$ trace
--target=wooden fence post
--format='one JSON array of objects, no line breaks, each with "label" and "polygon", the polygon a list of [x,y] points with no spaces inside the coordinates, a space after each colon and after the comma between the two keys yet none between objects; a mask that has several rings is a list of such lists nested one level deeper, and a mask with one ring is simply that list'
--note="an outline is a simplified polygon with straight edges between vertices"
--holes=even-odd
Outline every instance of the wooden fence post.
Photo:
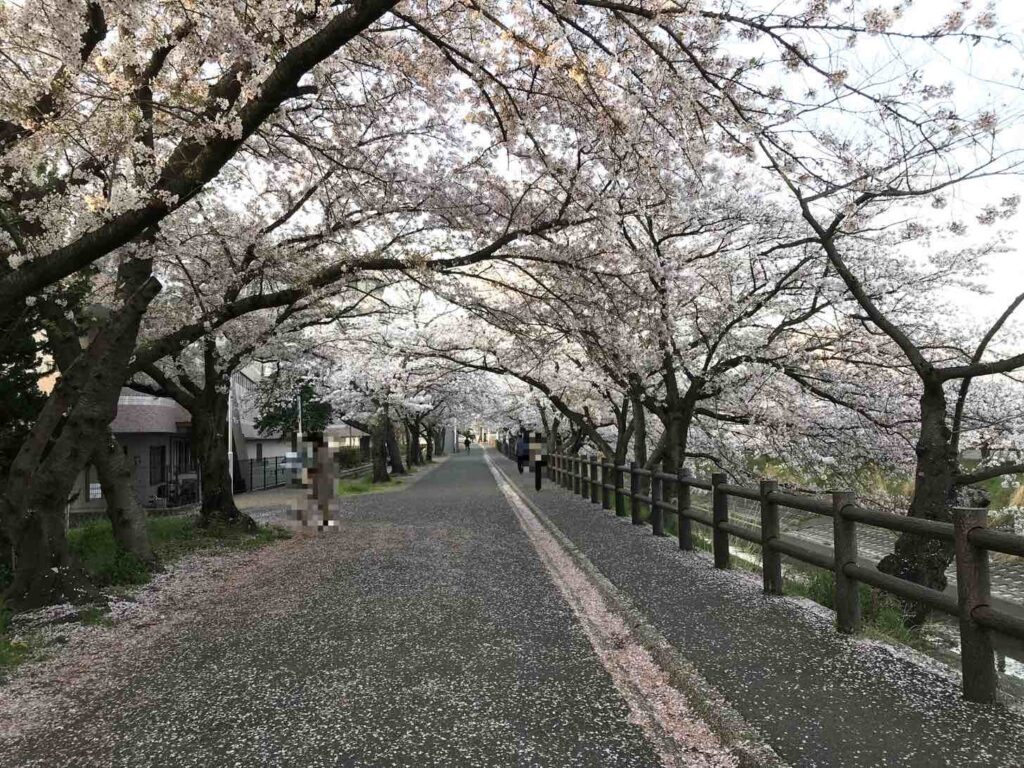
[{"label": "wooden fence post", "polygon": [[614,461],[613,465],[615,504],[615,510],[616,516],[623,516],[626,514],[625,507],[624,484],[624,471],[618,463]]},{"label": "wooden fence post", "polygon": [[601,495],[602,509],[607,510],[611,509],[611,494],[607,486],[609,481],[608,472],[609,464],[602,456],[600,478],[601,476]]},{"label": "wooden fence post", "polygon": [[778,505],[768,499],[769,495],[777,491],[778,485],[776,481],[768,480],[762,480],[760,484],[760,509],[762,560],[763,590],[765,594],[774,595],[783,595],[783,579],[781,554],[773,546],[774,541],[780,537],[780,523]]},{"label": "wooden fence post", "polygon": [[715,567],[721,569],[728,569],[730,564],[729,540],[728,533],[720,527],[721,523],[728,522],[728,496],[719,489],[719,485],[724,484],[727,479],[726,473],[714,473],[711,477],[712,484],[713,520],[713,554]]},{"label": "wooden fence post", "polygon": [[677,495],[676,499],[678,540],[680,550],[693,551],[692,524],[691,518],[684,517],[684,512],[689,511],[691,504],[691,487],[688,481],[692,479],[693,473],[688,467],[680,466],[677,473]]},{"label": "wooden fence post", "polygon": [[844,508],[853,504],[854,495],[849,492],[834,492],[833,497],[835,602],[838,632],[851,634],[859,630],[861,623],[861,615],[859,595],[859,583],[845,574],[845,564],[857,564],[857,534],[855,521],[845,518],[843,514]]},{"label": "wooden fence post", "polygon": [[590,501],[595,504],[599,502],[598,473],[598,461],[595,455],[590,458]]},{"label": "wooden fence post", "polygon": [[961,643],[961,660],[964,698],[968,701],[982,703],[995,703],[997,698],[998,680],[993,646],[990,631],[977,623],[973,615],[977,608],[989,605],[991,601],[988,551],[971,545],[969,538],[970,531],[987,527],[987,510],[983,508],[953,508],[958,595],[960,611],[959,623]]},{"label": "wooden fence post", "polygon": [[651,501],[650,506],[650,517],[653,535],[658,536],[664,536],[664,514],[662,509],[659,504],[662,500],[663,496],[663,480],[658,476],[658,469],[652,470],[650,492]]},{"label": "wooden fence post", "polygon": [[631,521],[633,525],[641,525],[638,496],[639,477],[637,463],[636,461],[630,461],[630,505]]},{"label": "wooden fence post", "polygon": [[578,455],[573,458],[572,463],[574,467],[573,476],[573,485],[572,489],[574,494],[581,495],[582,491],[582,458]]}]

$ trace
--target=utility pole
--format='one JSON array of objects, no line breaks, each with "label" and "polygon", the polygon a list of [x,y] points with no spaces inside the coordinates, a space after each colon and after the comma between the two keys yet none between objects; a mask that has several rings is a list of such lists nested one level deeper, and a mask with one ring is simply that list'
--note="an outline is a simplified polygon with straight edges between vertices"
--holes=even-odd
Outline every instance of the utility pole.
[{"label": "utility pole", "polygon": [[229,376],[227,418],[227,429],[228,433],[227,438],[227,456],[229,468],[229,494],[233,497],[234,476],[233,467],[234,452],[233,451],[233,428],[232,420],[233,414],[232,391],[232,382],[233,376]]}]

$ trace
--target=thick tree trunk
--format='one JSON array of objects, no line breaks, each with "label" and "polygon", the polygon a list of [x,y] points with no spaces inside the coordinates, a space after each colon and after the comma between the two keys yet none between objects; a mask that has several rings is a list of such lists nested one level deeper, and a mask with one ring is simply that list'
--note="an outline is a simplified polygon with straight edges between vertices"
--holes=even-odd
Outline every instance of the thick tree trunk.
[{"label": "thick tree trunk", "polygon": [[146,524],[146,513],[138,502],[132,483],[132,468],[121,446],[108,429],[105,441],[93,452],[92,461],[96,468],[116,543],[122,550],[131,554],[150,568],[156,567],[157,559],[151,545]]},{"label": "thick tree trunk", "polygon": [[441,427],[438,431],[436,438],[435,455],[444,455],[446,451],[446,443],[447,427]]},{"label": "thick tree trunk", "polygon": [[192,420],[192,440],[193,452],[200,464],[202,499],[200,514],[200,525],[207,526],[217,523],[240,527],[251,530],[256,528],[255,522],[239,510],[235,502],[229,471],[227,452],[227,415],[228,405],[226,380],[223,384],[211,382],[208,377],[204,391],[196,400],[191,410]]},{"label": "thick tree trunk", "polygon": [[[646,423],[646,414],[639,396],[634,396],[633,401],[634,419],[633,452],[633,459],[639,467],[645,467],[648,459]],[[642,475],[639,479],[640,486],[638,491],[642,495],[648,495],[650,488],[649,478]]]},{"label": "thick tree trunk", "polygon": [[[908,516],[950,522],[954,482],[958,466],[958,458],[952,445],[952,435],[947,423],[946,400],[941,384],[927,385],[920,401],[921,415],[921,430],[916,448],[917,455],[914,490]],[[944,573],[953,558],[953,545],[911,534],[902,534],[896,541],[894,552],[881,560],[878,565],[880,571],[942,591],[948,583]],[[911,625],[920,625],[928,615],[928,609],[924,605],[907,603],[908,618]]]},{"label": "thick tree trunk", "polygon": [[413,461],[416,466],[421,466],[424,464],[423,447],[420,441],[422,430],[422,424],[420,418],[413,421],[413,427],[411,431],[410,436],[413,448],[412,451]]},{"label": "thick tree trunk", "polygon": [[123,305],[95,335],[88,347],[62,375],[11,467],[0,503],[0,519],[16,549],[14,580],[6,594],[9,604],[21,610],[67,600],[75,602],[91,599],[97,594],[70,552],[66,537],[64,515],[69,495],[79,472],[86,466],[114,415],[119,394],[135,344],[142,315],[161,285],[150,276],[151,262],[130,260],[119,267]]},{"label": "thick tree trunk", "polygon": [[406,449],[406,465],[411,468],[416,465],[416,458],[415,447],[416,441],[413,423],[405,423]]},{"label": "thick tree trunk", "polygon": [[64,601],[79,603],[95,600],[99,596],[70,550],[64,526],[64,508],[30,508],[14,532],[14,539],[17,556],[12,582],[6,594],[8,605],[17,610],[27,610]]},{"label": "thick tree trunk", "polygon": [[434,428],[427,428],[424,433],[424,437],[426,442],[426,463],[432,462],[434,457]]},{"label": "thick tree trunk", "polygon": [[10,540],[1,528],[0,531],[0,574],[8,575],[12,575],[14,567],[13,550],[13,546]]},{"label": "thick tree trunk", "polygon": [[392,461],[392,474],[404,475],[408,472],[402,462],[402,457],[401,448],[395,432],[394,424],[389,419],[385,419],[385,438],[390,456]]},{"label": "thick tree trunk", "polygon": [[371,482],[376,483],[384,483],[390,480],[387,467],[387,457],[386,420],[376,417],[370,425],[370,441],[372,460],[372,473]]}]

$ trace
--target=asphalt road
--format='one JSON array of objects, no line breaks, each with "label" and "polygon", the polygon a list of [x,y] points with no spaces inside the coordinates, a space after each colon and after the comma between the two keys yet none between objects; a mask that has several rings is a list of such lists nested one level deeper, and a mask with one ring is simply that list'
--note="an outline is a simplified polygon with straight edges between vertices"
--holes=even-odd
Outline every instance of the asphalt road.
[{"label": "asphalt road", "polygon": [[629,721],[627,708],[497,488],[480,453],[454,457],[406,491],[347,500],[340,528],[284,543],[288,557],[269,557],[255,579],[225,579],[224,591],[206,590],[182,607],[196,615],[180,632],[168,632],[158,647],[135,653],[129,637],[98,687],[72,678],[62,692],[64,705],[51,728],[35,729],[0,746],[1,766],[434,766],[656,766],[659,762],[639,727]]}]

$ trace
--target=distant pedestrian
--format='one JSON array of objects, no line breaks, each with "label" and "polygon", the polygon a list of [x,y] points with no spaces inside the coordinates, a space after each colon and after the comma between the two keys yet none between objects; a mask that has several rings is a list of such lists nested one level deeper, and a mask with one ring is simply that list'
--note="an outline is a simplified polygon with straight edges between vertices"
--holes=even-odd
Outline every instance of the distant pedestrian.
[{"label": "distant pedestrian", "polygon": [[464,440],[464,445],[467,453],[469,453],[470,452],[471,440],[469,436],[466,436]]},{"label": "distant pedestrian", "polygon": [[523,470],[524,464],[528,464],[529,456],[529,444],[525,434],[519,434],[515,448],[516,457],[519,474],[523,474]]}]

